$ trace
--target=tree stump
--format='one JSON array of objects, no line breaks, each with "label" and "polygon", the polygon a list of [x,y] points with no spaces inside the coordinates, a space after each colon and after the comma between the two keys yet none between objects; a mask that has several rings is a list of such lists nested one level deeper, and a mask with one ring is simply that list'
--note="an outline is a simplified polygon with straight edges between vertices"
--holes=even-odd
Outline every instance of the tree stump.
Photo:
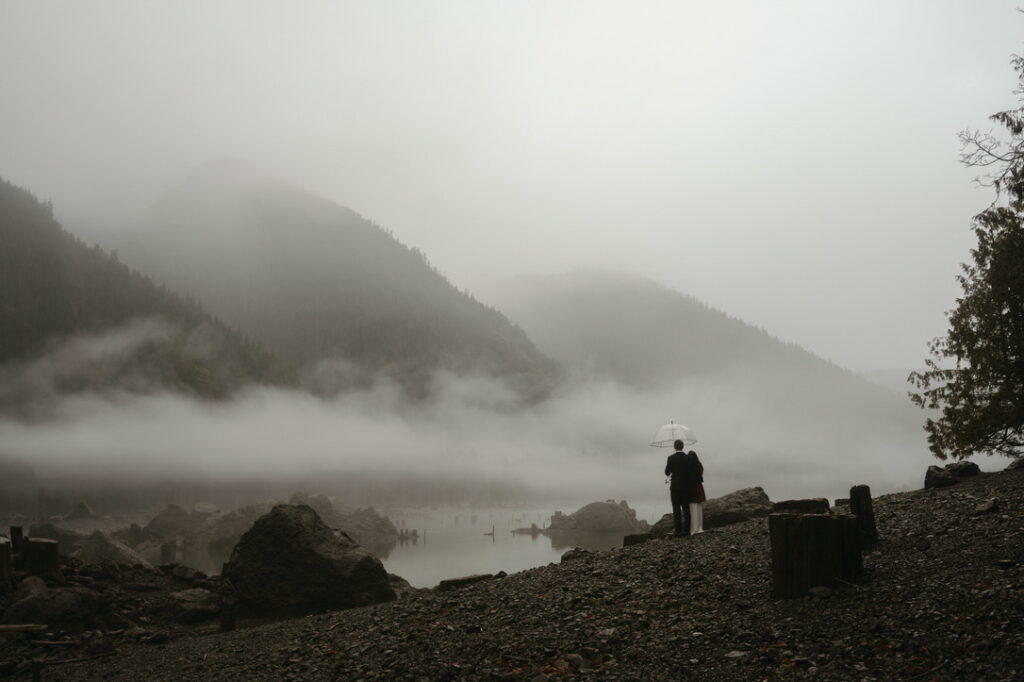
[{"label": "tree stump", "polygon": [[784,514],[776,513],[769,516],[769,530],[771,545],[772,575],[772,598],[783,599],[804,596],[810,588],[818,586],[835,587],[839,581],[853,579],[863,569],[855,517],[823,514]]},{"label": "tree stump", "polygon": [[22,550],[22,544],[24,539],[23,526],[10,526],[10,539],[12,546],[12,550],[15,554]]},{"label": "tree stump", "polygon": [[63,575],[60,570],[58,549],[59,545],[56,540],[29,537],[26,541],[26,569],[29,574],[58,582],[63,583]]},{"label": "tree stump", "polygon": [[11,543],[5,539],[0,539],[0,592],[3,592],[2,588],[10,586],[13,576],[13,555]]},{"label": "tree stump", "polygon": [[850,489],[850,508],[857,521],[863,547],[871,547],[878,541],[878,536],[870,491],[868,485],[856,485]]}]

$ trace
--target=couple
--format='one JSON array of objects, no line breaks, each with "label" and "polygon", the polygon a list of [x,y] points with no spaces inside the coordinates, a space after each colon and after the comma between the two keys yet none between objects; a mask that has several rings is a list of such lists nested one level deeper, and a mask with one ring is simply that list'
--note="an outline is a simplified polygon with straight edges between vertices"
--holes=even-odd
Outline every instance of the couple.
[{"label": "couple", "polygon": [[703,484],[703,466],[694,451],[685,452],[683,440],[674,440],[674,446],[676,451],[668,457],[664,474],[671,477],[670,491],[672,504],[675,536],[680,537],[703,532],[703,503],[705,499]]}]

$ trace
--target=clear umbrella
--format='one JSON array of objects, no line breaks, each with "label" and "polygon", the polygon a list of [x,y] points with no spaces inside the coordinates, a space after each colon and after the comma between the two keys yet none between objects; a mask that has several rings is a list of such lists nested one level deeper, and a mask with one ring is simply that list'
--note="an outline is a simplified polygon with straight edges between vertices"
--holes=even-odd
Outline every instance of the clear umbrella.
[{"label": "clear umbrella", "polygon": [[673,447],[675,441],[679,440],[683,441],[684,445],[692,445],[698,441],[690,428],[681,424],[677,424],[673,421],[659,428],[650,444],[653,447]]}]

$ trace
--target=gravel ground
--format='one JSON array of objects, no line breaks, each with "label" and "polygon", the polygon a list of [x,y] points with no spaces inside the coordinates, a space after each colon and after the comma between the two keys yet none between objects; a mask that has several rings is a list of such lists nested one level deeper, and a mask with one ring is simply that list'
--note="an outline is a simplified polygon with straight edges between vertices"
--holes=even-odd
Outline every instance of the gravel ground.
[{"label": "gravel ground", "polygon": [[[114,654],[80,662],[46,665],[43,680],[528,680],[596,678],[615,680],[1024,680],[1024,471],[980,475],[950,488],[894,494],[874,500],[881,542],[865,556],[866,572],[857,585],[845,585],[828,596],[771,601],[767,525],[765,518],[719,529],[692,538],[659,540],[606,552],[578,553],[576,558],[447,592],[416,590],[398,602],[216,633],[210,628],[192,630],[157,646],[117,641]],[[39,652],[51,661],[88,657],[85,651]],[[14,677],[31,675],[22,664]]]}]

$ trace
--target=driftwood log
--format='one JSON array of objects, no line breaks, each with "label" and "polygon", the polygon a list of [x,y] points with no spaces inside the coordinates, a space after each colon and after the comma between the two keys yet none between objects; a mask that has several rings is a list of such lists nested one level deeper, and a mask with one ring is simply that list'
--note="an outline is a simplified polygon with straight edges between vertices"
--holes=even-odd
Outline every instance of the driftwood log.
[{"label": "driftwood log", "polygon": [[861,540],[864,547],[871,547],[878,541],[878,535],[869,485],[856,485],[850,489],[850,506],[852,514],[857,518],[858,529],[861,536]]},{"label": "driftwood log", "polygon": [[769,530],[771,546],[772,580],[772,598],[783,599],[805,596],[810,588],[819,586],[834,587],[841,581],[850,581],[863,571],[860,537],[856,518],[848,515],[774,513],[769,516]]}]

